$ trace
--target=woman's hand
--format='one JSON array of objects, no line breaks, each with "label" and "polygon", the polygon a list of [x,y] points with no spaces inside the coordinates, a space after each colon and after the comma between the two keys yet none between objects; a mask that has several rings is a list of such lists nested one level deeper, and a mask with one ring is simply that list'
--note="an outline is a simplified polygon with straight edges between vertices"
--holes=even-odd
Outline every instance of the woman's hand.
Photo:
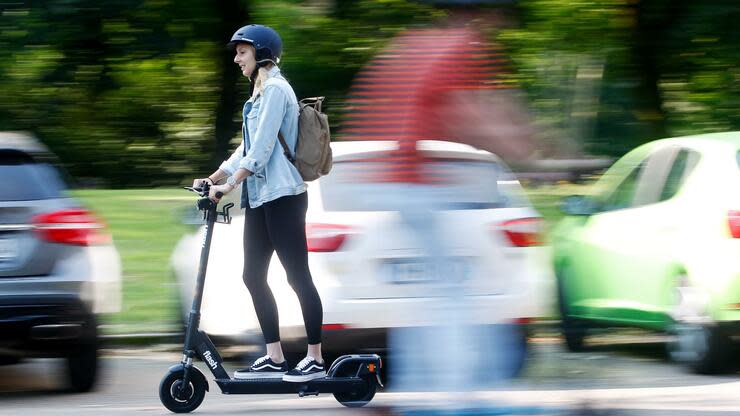
[{"label": "woman's hand", "polygon": [[[219,185],[211,186],[209,194],[210,199],[215,202],[219,202],[221,198],[233,190],[235,188],[229,184]],[[222,195],[217,196],[218,192]]]},{"label": "woman's hand", "polygon": [[195,188],[201,188],[203,182],[208,182],[211,186],[214,184],[212,180],[209,178],[201,178],[199,179],[194,179],[192,187]]}]

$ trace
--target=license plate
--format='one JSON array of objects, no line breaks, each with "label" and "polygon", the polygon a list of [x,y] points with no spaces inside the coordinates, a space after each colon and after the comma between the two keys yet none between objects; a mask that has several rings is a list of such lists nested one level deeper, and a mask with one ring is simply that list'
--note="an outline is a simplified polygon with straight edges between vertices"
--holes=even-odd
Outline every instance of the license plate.
[{"label": "license plate", "polygon": [[389,283],[396,284],[406,284],[440,282],[459,282],[467,279],[470,272],[470,267],[469,262],[465,259],[453,258],[439,261],[433,261],[425,259],[412,259],[394,260],[388,263],[389,275]]},{"label": "license plate", "polygon": [[397,261],[389,264],[390,278],[390,283],[401,284],[428,282],[434,281],[433,280],[432,266],[428,263],[419,261]]},{"label": "license plate", "polygon": [[18,255],[18,245],[15,239],[4,238],[0,238],[0,262],[7,262],[12,261],[16,259]]}]

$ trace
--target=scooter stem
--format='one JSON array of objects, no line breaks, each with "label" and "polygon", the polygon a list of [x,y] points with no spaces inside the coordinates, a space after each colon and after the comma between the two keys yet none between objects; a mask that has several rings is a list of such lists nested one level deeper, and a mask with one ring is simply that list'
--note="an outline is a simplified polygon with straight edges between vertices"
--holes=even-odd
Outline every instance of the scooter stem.
[{"label": "scooter stem", "polygon": [[211,201],[207,197],[199,201],[198,206],[204,208],[204,215],[206,220],[204,238],[202,245],[199,268],[195,286],[192,307],[189,316],[184,348],[185,354],[189,357],[194,356],[194,349],[192,343],[193,337],[198,330],[200,318],[200,314],[208,261],[214,226],[217,216],[217,204]]}]

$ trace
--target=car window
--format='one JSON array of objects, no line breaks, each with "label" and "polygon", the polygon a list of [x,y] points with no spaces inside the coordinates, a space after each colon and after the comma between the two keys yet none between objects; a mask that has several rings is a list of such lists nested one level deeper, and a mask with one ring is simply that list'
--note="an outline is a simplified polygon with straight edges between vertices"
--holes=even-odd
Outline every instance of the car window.
[{"label": "car window", "polygon": [[682,149],[678,153],[673,161],[671,168],[668,174],[660,196],[660,201],[664,201],[673,197],[678,191],[685,180],[693,170],[699,159],[698,153],[687,149]]},{"label": "car window", "polygon": [[638,181],[645,165],[645,161],[633,169],[627,176],[607,198],[602,203],[602,210],[609,211],[627,208],[631,206],[633,201],[638,184]]},{"label": "car window", "polygon": [[[425,168],[437,172],[444,172],[445,182],[441,183],[421,185],[421,189],[440,203],[439,209],[484,209],[528,206],[529,204],[513,174],[506,168],[495,162],[464,160],[440,160],[426,163]],[[397,210],[400,202],[408,199],[408,183],[375,183],[362,180],[363,172],[373,172],[383,168],[383,164],[376,162],[355,162],[349,161],[334,164],[331,174],[321,179],[322,202],[326,211],[368,211]]]},{"label": "car window", "polygon": [[19,201],[57,198],[62,197],[66,187],[52,166],[45,163],[36,163],[28,156],[19,152],[6,152],[0,152],[0,197],[0,201]]}]

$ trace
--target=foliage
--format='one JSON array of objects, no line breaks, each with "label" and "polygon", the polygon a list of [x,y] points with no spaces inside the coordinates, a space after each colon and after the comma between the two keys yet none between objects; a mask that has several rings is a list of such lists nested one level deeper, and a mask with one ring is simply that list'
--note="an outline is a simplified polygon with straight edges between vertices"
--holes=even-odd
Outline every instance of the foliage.
[{"label": "foliage", "polygon": [[[187,7],[176,5],[174,1],[124,0],[105,2],[81,0],[59,1],[49,0],[37,5],[4,6],[0,55],[0,95],[13,98],[0,101],[0,130],[28,130],[39,136],[67,165],[72,174],[84,181],[88,178],[103,178],[116,186],[165,183],[189,170],[188,165],[198,165],[200,143],[213,129],[215,61],[212,57],[215,45],[206,41],[195,28],[200,24],[208,26],[213,18],[199,12],[207,9],[207,2],[189,2]],[[176,25],[167,17],[177,13],[184,20]]]},{"label": "foliage", "polygon": [[592,152],[618,155],[644,142],[661,137],[738,129],[740,102],[738,87],[738,33],[732,26],[740,17],[740,6],[735,2],[713,1],[667,0],[531,0],[519,2],[520,27],[500,31],[497,40],[505,45],[517,70],[513,76],[526,90],[544,136],[562,136],[578,142]]},{"label": "foliage", "polygon": [[[407,28],[443,24],[461,16],[477,16],[477,24],[487,25],[513,65],[509,81],[525,90],[542,140],[570,142],[569,148],[616,156],[643,142],[665,136],[738,129],[740,125],[738,33],[733,24],[740,19],[740,4],[718,0],[522,0],[501,5],[446,9],[425,2],[405,0],[225,0],[213,3],[207,0],[42,0],[0,3],[0,130],[29,130],[48,144],[82,185],[122,187],[174,184],[214,169],[239,140],[240,108],[249,88],[224,47],[225,40],[243,23],[258,22],[273,26],[283,35],[285,46],[283,69],[300,97],[325,95],[334,130],[341,125],[341,107],[353,77],[395,34]],[[490,9],[504,18],[486,21]]]},{"label": "foliage", "polygon": [[[0,30],[0,96],[13,98],[0,101],[0,130],[25,130],[33,132],[49,145],[83,185],[144,186],[171,184],[213,169],[229,148],[228,142],[238,137],[240,103],[246,99],[247,83],[233,75],[236,70],[223,46],[232,32],[247,21],[232,22],[236,9],[247,6],[255,12],[250,21],[271,25],[281,32],[286,46],[285,69],[300,96],[328,95],[333,120],[338,121],[338,108],[355,72],[389,37],[409,23],[420,24],[441,13],[428,7],[400,0],[342,2],[341,11],[314,6],[315,2],[257,1],[247,4],[236,0],[212,3],[206,0],[179,2],[172,0],[46,0],[38,2],[2,4]],[[216,121],[219,117],[229,124],[217,139]],[[237,100],[223,99],[233,94]]]}]

